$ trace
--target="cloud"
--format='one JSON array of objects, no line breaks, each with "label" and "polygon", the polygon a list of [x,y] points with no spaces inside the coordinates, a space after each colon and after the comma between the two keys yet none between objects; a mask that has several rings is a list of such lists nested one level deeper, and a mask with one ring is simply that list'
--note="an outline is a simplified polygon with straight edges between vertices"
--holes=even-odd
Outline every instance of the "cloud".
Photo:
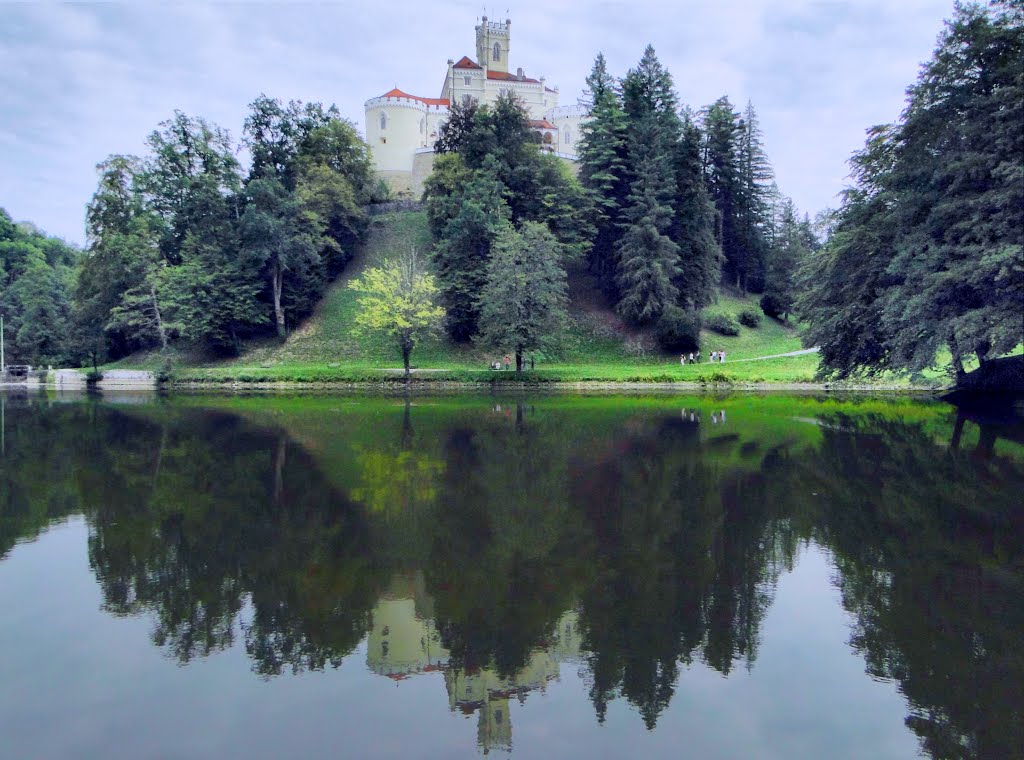
[{"label": "cloud", "polygon": [[[30,220],[52,233],[81,243],[85,206],[95,187],[95,165],[111,153],[143,153],[146,135],[177,108],[221,124],[238,139],[248,103],[261,91],[278,98],[334,103],[357,124],[363,121],[363,101],[396,86],[428,97],[441,91],[446,59],[475,54],[473,26],[481,10],[477,3],[352,2],[338,3],[127,4],[65,5],[6,3],[0,0],[0,204],[16,218]],[[613,72],[621,75],[638,61],[649,42],[672,73],[682,101],[698,108],[726,93],[739,108],[752,99],[760,116],[766,145],[783,191],[810,213],[833,204],[847,173],[845,161],[862,143],[866,127],[897,118],[904,92],[930,54],[943,19],[953,11],[950,0],[859,0],[855,2],[652,2],[548,3],[524,0],[512,7],[512,64],[559,87],[563,104],[576,100],[597,51],[604,51]]]}]

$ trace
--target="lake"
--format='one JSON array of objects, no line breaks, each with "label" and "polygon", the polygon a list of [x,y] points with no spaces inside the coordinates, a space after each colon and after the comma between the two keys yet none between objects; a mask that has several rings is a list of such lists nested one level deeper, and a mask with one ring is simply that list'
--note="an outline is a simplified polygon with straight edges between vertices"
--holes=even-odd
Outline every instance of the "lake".
[{"label": "lake", "polygon": [[9,758],[379,757],[442,758],[485,754],[569,758],[1014,758],[1024,748],[1024,417],[1011,405],[967,409],[909,397],[752,395],[391,397],[224,395],[56,397],[0,394],[0,737]]}]

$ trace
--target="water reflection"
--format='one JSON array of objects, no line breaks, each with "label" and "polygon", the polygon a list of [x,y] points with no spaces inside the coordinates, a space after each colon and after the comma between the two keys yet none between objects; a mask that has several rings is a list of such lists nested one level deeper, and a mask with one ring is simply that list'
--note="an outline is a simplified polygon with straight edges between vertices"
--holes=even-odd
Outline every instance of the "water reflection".
[{"label": "water reflection", "polygon": [[613,700],[627,700],[650,730],[657,726],[689,664],[699,662],[723,674],[756,666],[761,629],[779,579],[808,541],[829,548],[843,604],[856,621],[850,642],[871,675],[897,682],[909,705],[908,726],[934,758],[1010,757],[1024,745],[1024,661],[1018,645],[1024,632],[1023,451],[1016,442],[1021,420],[979,418],[939,405],[774,398],[675,402],[611,399],[564,402],[365,401],[350,406],[329,399],[224,401],[187,399],[128,408],[96,403],[50,405],[28,397],[5,405],[0,554],[67,515],[83,513],[89,524],[88,559],[110,614],[151,618],[153,643],[181,664],[241,645],[261,678],[336,667],[365,640],[367,668],[397,681],[440,670],[451,710],[476,714],[480,750],[511,748],[514,703],[545,687],[567,662],[582,672],[599,723]]}]

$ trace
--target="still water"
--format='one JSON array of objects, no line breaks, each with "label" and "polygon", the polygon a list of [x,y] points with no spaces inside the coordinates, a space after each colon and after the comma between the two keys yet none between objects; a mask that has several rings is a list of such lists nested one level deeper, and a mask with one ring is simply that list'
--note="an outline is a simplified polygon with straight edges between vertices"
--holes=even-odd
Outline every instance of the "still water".
[{"label": "still water", "polygon": [[687,397],[390,398],[213,396],[70,398],[0,396],[0,755],[13,758],[374,757],[473,757],[483,754],[570,758],[1014,758],[1024,748],[1024,420],[1011,407],[969,411],[931,400],[767,396]]}]

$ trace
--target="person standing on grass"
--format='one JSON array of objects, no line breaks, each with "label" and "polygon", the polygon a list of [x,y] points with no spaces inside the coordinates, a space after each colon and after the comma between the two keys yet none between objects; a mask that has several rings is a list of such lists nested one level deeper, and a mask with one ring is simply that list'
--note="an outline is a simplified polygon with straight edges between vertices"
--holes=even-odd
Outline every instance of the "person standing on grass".
[{"label": "person standing on grass", "polygon": [[685,354],[681,354],[680,357],[680,364],[681,366],[686,364],[686,358]]},{"label": "person standing on grass", "polygon": [[717,351],[712,351],[710,354],[710,360],[713,364],[717,359]]},{"label": "person standing on grass", "polygon": [[720,359],[720,363],[724,363],[726,355],[724,351],[720,351],[719,354]]},{"label": "person standing on grass", "polygon": [[504,355],[504,367],[505,371],[509,371],[511,362],[511,358],[509,354]]}]

